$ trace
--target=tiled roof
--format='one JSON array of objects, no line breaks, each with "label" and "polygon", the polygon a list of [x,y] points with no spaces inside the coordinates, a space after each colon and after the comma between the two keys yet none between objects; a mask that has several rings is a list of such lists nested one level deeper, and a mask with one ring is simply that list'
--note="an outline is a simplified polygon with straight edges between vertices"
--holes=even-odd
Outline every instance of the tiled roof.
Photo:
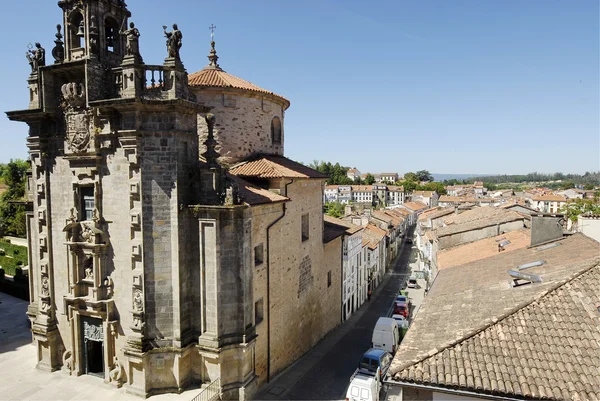
[{"label": "tiled roof", "polygon": [[533,201],[551,201],[562,202],[566,202],[566,198],[562,196],[558,195],[549,194],[547,195],[537,196],[532,198]]},{"label": "tiled roof", "polygon": [[188,80],[189,86],[194,87],[227,88],[232,88],[267,94],[277,97],[286,104],[285,108],[289,107],[290,103],[289,101],[281,96],[257,86],[247,81],[223,71],[222,69],[208,66],[201,70],[188,75]]},{"label": "tiled roof", "polygon": [[428,205],[425,204],[417,201],[413,202],[407,202],[403,204],[404,207],[412,210],[415,211],[423,210],[428,208]]},{"label": "tiled roof", "polygon": [[330,222],[345,227],[346,231],[347,234],[351,235],[359,231],[363,230],[363,227],[359,226],[356,225],[351,223],[328,215],[324,215],[324,221]]},{"label": "tiled roof", "polygon": [[377,248],[382,239],[386,236],[386,232],[372,224],[367,224],[364,229],[363,234],[363,246],[367,246],[373,250]]},{"label": "tiled roof", "polygon": [[[407,385],[413,384],[485,394],[519,399],[582,400],[600,400],[600,313],[598,309],[600,302],[600,244],[579,233],[558,242],[560,246],[542,249],[538,248],[522,249],[443,271],[439,273],[394,358],[390,371],[392,378]],[[544,260],[546,264],[526,270],[543,278],[542,282],[513,288],[509,286],[507,270],[535,260]]]},{"label": "tiled roof", "polygon": [[426,215],[426,219],[434,220],[454,213],[454,209],[450,207],[451,208],[443,208],[433,213]]},{"label": "tiled roof", "polygon": [[528,228],[509,232],[493,237],[488,238],[462,245],[438,251],[437,256],[437,260],[438,270],[453,267],[494,256],[499,254],[499,244],[506,240],[510,242],[502,248],[502,252],[508,252],[527,247],[531,244],[531,232]]},{"label": "tiled roof", "polygon": [[433,196],[434,191],[414,191],[412,195],[414,196],[431,197]]},{"label": "tiled roof", "polygon": [[328,243],[341,236],[345,234],[347,229],[344,225],[338,224],[334,222],[328,221],[325,218],[324,222],[323,237],[323,243]]},{"label": "tiled roof", "polygon": [[445,226],[435,230],[438,238],[440,237],[487,227],[498,224],[521,220],[525,220],[525,216],[514,211],[487,206],[488,207],[480,207],[458,214],[454,214],[444,219]]},{"label": "tiled roof", "polygon": [[255,160],[244,162],[232,167],[229,171],[232,174],[243,177],[252,177],[269,179],[270,178],[314,178],[327,179],[327,175],[321,173],[308,167],[281,156],[265,155]]},{"label": "tiled roof", "polygon": [[403,186],[389,185],[387,187],[389,191],[398,192],[404,192],[404,188]]},{"label": "tiled roof", "polygon": [[255,205],[278,202],[288,201],[290,199],[265,189],[257,187],[238,177],[231,175],[227,176],[234,181],[238,186],[240,199],[245,203],[249,205]]}]

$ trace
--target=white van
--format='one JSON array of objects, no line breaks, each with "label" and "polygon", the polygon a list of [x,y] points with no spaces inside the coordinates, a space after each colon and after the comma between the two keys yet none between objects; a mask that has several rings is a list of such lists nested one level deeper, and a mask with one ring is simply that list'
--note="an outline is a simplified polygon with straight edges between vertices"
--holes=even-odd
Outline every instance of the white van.
[{"label": "white van", "polygon": [[375,376],[372,376],[360,373],[353,375],[345,397],[346,401],[378,401],[381,385],[379,372],[377,372]]},{"label": "white van", "polygon": [[393,356],[400,341],[400,332],[396,320],[392,318],[380,317],[375,326],[372,337],[372,348],[381,349],[390,352]]}]

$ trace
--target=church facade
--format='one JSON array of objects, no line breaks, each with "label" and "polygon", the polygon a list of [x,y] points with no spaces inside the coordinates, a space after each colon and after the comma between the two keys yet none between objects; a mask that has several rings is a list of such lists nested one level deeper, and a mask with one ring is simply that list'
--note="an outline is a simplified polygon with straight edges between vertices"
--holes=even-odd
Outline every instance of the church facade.
[{"label": "church facade", "polygon": [[38,368],[73,375],[95,375],[104,383],[144,397],[212,383],[217,386],[223,399],[248,399],[265,383],[301,356],[341,321],[341,237],[323,242],[322,192],[325,176],[284,157],[284,115],[290,101],[225,72],[220,66],[213,41],[207,67],[188,76],[179,54],[183,38],[176,24],[167,32],[167,57],[162,65],[146,65],[138,50],[139,33],[123,0],[60,0],[64,31],[57,30],[52,64],[35,58],[28,81],[30,100],[28,109],[8,112],[9,119],[29,124],[28,146],[31,163],[30,196],[33,204],[27,220],[30,249],[30,316]]}]

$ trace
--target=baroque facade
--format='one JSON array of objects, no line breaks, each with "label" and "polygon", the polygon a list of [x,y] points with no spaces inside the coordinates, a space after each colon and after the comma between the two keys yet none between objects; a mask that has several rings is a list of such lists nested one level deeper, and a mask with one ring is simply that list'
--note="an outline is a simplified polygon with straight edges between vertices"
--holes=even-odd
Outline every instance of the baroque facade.
[{"label": "baroque facade", "polygon": [[54,64],[44,65],[42,51],[32,55],[28,109],[8,112],[10,119],[29,125],[28,145],[31,164],[32,211],[27,217],[30,258],[31,301],[28,311],[37,352],[37,368],[75,375],[89,374],[143,397],[216,382],[223,399],[249,399],[263,383],[295,361],[341,321],[341,237],[323,244],[322,194],[325,176],[284,157],[284,112],[290,101],[222,71],[213,42],[207,67],[189,76],[178,54],[183,38],[176,24],[166,32],[168,56],[162,65],[146,65],[138,50],[139,30],[127,20],[132,16],[122,0],[60,0],[65,35],[58,29],[53,52]]}]

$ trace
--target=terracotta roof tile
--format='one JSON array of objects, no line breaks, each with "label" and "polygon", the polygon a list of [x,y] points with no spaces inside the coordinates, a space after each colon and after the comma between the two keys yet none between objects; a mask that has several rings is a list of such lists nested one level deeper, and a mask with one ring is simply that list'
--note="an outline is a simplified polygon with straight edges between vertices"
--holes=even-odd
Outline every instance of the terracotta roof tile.
[{"label": "terracotta roof tile", "polygon": [[255,205],[278,202],[288,201],[289,198],[275,193],[268,190],[257,187],[238,177],[232,175],[228,175],[238,186],[240,199],[245,203],[249,205]]},{"label": "terracotta roof tile", "polygon": [[532,198],[533,201],[551,201],[562,202],[566,202],[566,198],[563,198],[565,197],[559,195],[547,194],[548,195],[537,196]]},{"label": "terracotta roof tile", "polygon": [[232,88],[245,90],[267,94],[280,98],[283,102],[287,104],[286,108],[289,107],[290,102],[281,96],[257,86],[245,80],[230,74],[224,71],[221,68],[208,67],[188,75],[188,82],[191,87],[205,87]]},{"label": "terracotta roof tile", "polygon": [[498,246],[504,239],[511,242],[503,247],[502,252],[508,252],[527,247],[531,244],[531,233],[529,229],[523,229],[505,233],[497,236],[488,238],[451,248],[440,250],[437,254],[438,271],[494,256],[499,255]]},{"label": "terracotta roof tile", "polygon": [[347,227],[337,223],[329,221],[328,222],[326,218],[324,221],[323,236],[323,243],[328,243],[339,237],[340,237],[346,233]]},{"label": "terracotta roof tile", "polygon": [[328,215],[324,215],[324,221],[330,222],[339,225],[344,226],[346,229],[346,233],[350,235],[360,231],[363,230],[363,227],[355,225],[351,223]]},{"label": "terracotta roof tile", "polygon": [[[437,387],[522,399],[542,398],[554,400],[565,399],[600,399],[600,376],[597,371],[600,364],[600,313],[597,308],[600,304],[600,244],[580,234],[558,241],[560,246],[542,249],[538,248],[522,249],[442,271],[438,275],[394,358],[390,371],[393,380]],[[544,278],[542,282],[513,288],[508,285],[509,277],[505,271],[521,264],[541,259],[545,261],[544,265],[528,269],[528,273],[538,274]],[[447,316],[461,316],[455,320]],[[417,372],[429,373],[421,376]]]},{"label": "terracotta roof tile", "polygon": [[418,201],[414,201],[416,202],[407,202],[403,204],[404,207],[412,210],[415,211],[423,210],[428,208],[428,205]]},{"label": "terracotta roof tile", "polygon": [[269,179],[270,178],[312,178],[327,179],[327,175],[321,173],[308,167],[281,156],[266,155],[255,160],[244,162],[232,167],[229,172],[234,175],[244,177],[252,177]]}]

